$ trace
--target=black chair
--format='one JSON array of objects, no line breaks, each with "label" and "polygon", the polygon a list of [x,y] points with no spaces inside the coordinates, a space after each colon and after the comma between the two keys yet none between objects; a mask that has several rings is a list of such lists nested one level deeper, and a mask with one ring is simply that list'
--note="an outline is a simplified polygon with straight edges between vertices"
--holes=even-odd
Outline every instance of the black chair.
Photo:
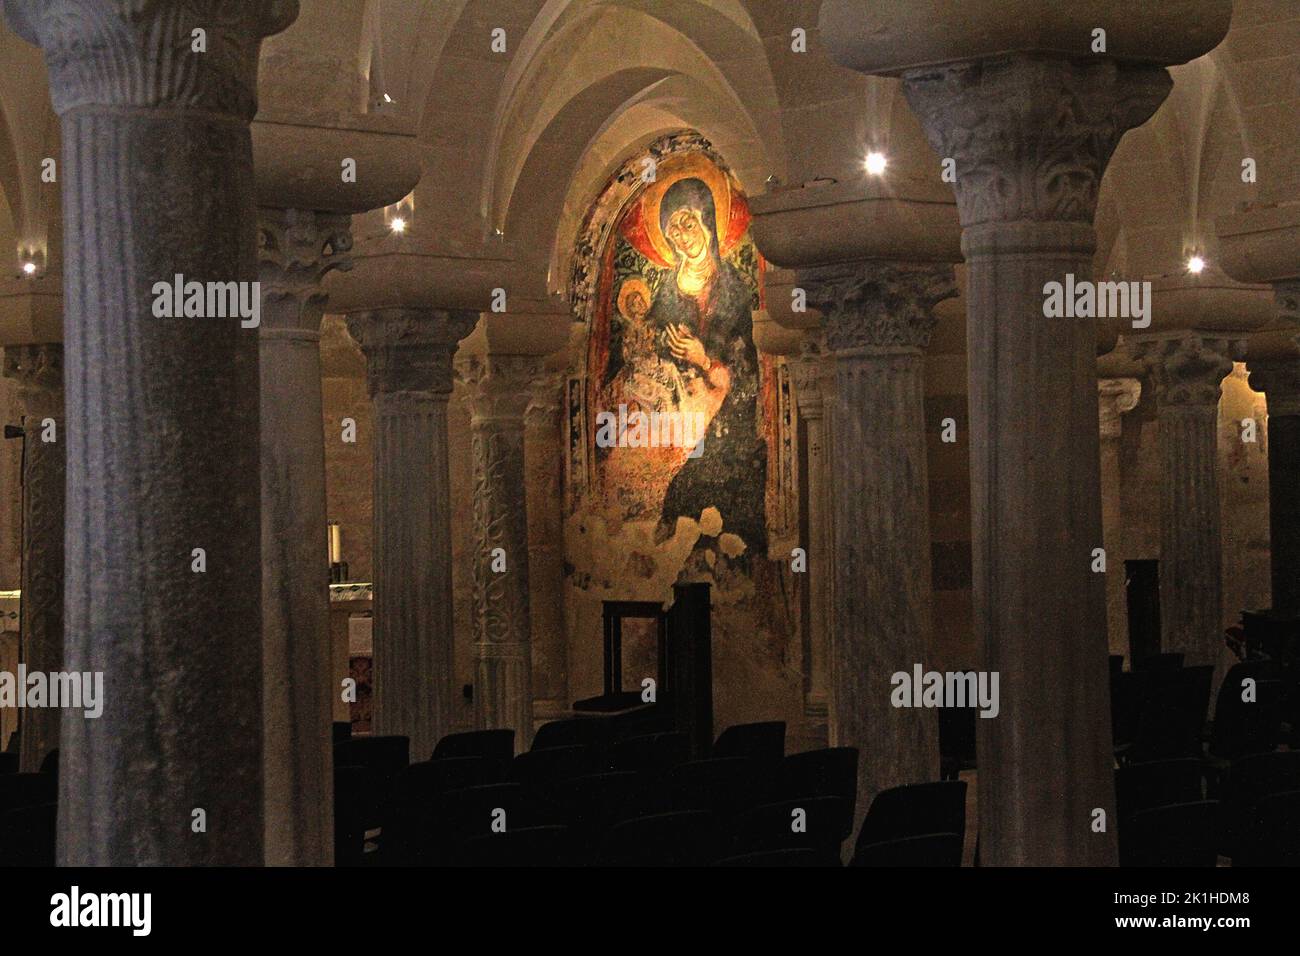
[{"label": "black chair", "polygon": [[[1121,823],[1136,813],[1156,807],[1198,801],[1204,799],[1202,765],[1196,758],[1179,758],[1168,760],[1131,764],[1118,768],[1115,773],[1117,815]],[[1121,825],[1121,840],[1125,831]]]},{"label": "black chair", "polygon": [[663,782],[671,808],[678,810],[709,810],[725,819],[742,811],[764,803],[770,790],[770,780],[766,786],[761,764],[747,758],[729,757],[687,762],[670,770]]},{"label": "black chair", "polygon": [[510,729],[495,729],[449,734],[438,740],[432,755],[432,759],[476,757],[507,761],[513,759],[515,731]]},{"label": "black chair", "polygon": [[911,837],[939,834],[956,834],[960,841],[965,836],[965,807],[967,787],[965,781],[944,781],[900,786],[882,791],[874,798],[862,823],[855,845],[855,852],[868,845]]},{"label": "black chair", "polygon": [[57,802],[58,781],[55,775],[48,773],[14,773],[0,776],[0,814],[8,811]]},{"label": "black chair", "polygon": [[850,746],[818,749],[785,756],[778,774],[777,797],[784,799],[809,796],[840,796],[852,802],[856,801],[859,750]]},{"label": "black chair", "polygon": [[[1219,690],[1208,748],[1209,755],[1219,760],[1230,761],[1251,754],[1269,753],[1276,749],[1281,733],[1284,684],[1278,679],[1262,679],[1252,674],[1260,669],[1250,665],[1254,662],[1242,662],[1230,670]],[[1253,700],[1243,700],[1245,680],[1254,680]]]},{"label": "black chair", "polygon": [[1142,762],[1179,757],[1200,756],[1213,670],[1211,666],[1155,670],[1146,675],[1143,698],[1136,734],[1131,748],[1124,754],[1125,762]]},{"label": "black chair", "polygon": [[589,860],[598,852],[607,832],[615,823],[641,814],[631,806],[646,786],[642,775],[632,771],[615,771],[570,778],[546,787],[545,796],[557,809],[562,820],[570,826],[575,860]]},{"label": "black chair", "polygon": [[1110,701],[1113,745],[1117,748],[1131,744],[1136,734],[1146,680],[1148,672],[1134,670],[1110,674]]},{"label": "black chair", "polygon": [[840,865],[838,858],[823,852],[805,848],[789,848],[785,849],[758,852],[731,857],[718,861],[714,866],[729,867],[836,867]]},{"label": "black chair", "polygon": [[361,866],[365,853],[365,833],[367,829],[367,813],[373,813],[377,803],[373,791],[372,776],[368,768],[335,765],[334,770],[334,854],[336,867]]},{"label": "black chair", "polygon": [[1125,835],[1120,845],[1122,866],[1170,867],[1214,867],[1217,861],[1215,827],[1218,811],[1218,801],[1203,800],[1152,808],[1136,813],[1121,831]]},{"label": "black chair", "polygon": [[869,843],[858,846],[850,865],[854,867],[960,867],[963,837],[956,833],[931,833]]},{"label": "black chair", "polygon": [[361,766],[369,768],[383,778],[390,780],[401,770],[409,765],[409,737],[396,735],[351,737],[334,745],[335,764],[339,766]]},{"label": "black chair", "polygon": [[486,867],[550,867],[571,865],[570,833],[567,827],[560,825],[545,825],[515,829],[508,829],[504,832],[478,836],[470,839],[460,849],[457,860],[461,866]]},{"label": "black chair", "polygon": [[1218,828],[1219,852],[1235,860],[1241,848],[1240,843],[1257,804],[1268,796],[1300,789],[1300,752],[1289,751],[1243,757],[1233,762],[1220,788],[1221,815]]},{"label": "black chair", "polygon": [[1160,653],[1145,658],[1136,664],[1136,668],[1140,670],[1153,671],[1159,670],[1164,671],[1177,670],[1182,668],[1184,663],[1184,655],[1180,653]]},{"label": "black chair", "polygon": [[586,717],[584,718],[569,718],[549,722],[539,727],[534,736],[530,749],[537,750],[555,747],[584,746],[597,751],[601,750],[612,740],[614,727],[610,719],[602,717]]},{"label": "black chair", "polygon": [[39,773],[47,773],[57,777],[59,768],[59,749],[55,748],[48,752],[43,759],[39,767]]},{"label": "black chair", "polygon": [[1238,851],[1232,860],[1234,866],[1300,866],[1300,789],[1268,795],[1259,800],[1251,810],[1248,820],[1244,823]]},{"label": "black chair", "polygon": [[609,769],[616,771],[633,771],[646,774],[661,774],[690,760],[690,738],[684,733],[668,732],[635,736],[615,742],[610,753]]},{"label": "black chair", "polygon": [[29,867],[53,867],[56,863],[57,826],[57,807],[54,802],[10,810],[0,815],[0,866]]},{"label": "black chair", "polygon": [[426,863],[449,864],[457,862],[464,845],[476,837],[499,835],[510,830],[549,825],[559,822],[553,814],[548,814],[528,790],[518,783],[500,783],[465,788],[448,792],[440,796],[432,810],[421,817],[418,857]]},{"label": "black chair", "polygon": [[334,721],[332,724],[332,739],[333,743],[338,743],[342,741],[347,740],[352,736],[352,726],[350,722],[344,721]]},{"label": "black chair", "polygon": [[978,707],[945,707],[938,710],[938,719],[941,780],[957,780],[962,770],[972,770],[976,768],[976,731],[978,715]]},{"label": "black chair", "polygon": [[509,766],[509,779],[515,782],[531,785],[547,785],[571,778],[585,775],[591,771],[588,748],[580,745],[546,748],[516,755]]},{"label": "black chair", "polygon": [[733,828],[731,851],[737,855],[793,848],[804,848],[827,852],[838,858],[841,845],[846,836],[846,820],[851,831],[853,804],[843,797],[826,796],[794,799],[757,807],[742,814]]},{"label": "black chair", "polygon": [[724,730],[714,743],[711,753],[712,758],[744,758],[761,762],[779,762],[784,755],[786,724],[783,720],[735,725]]},{"label": "black chair", "polygon": [[720,849],[717,823],[712,814],[704,811],[674,811],[626,820],[612,827],[605,839],[599,857],[600,865],[610,866],[696,866],[708,864],[717,858]]},{"label": "black chair", "polygon": [[18,773],[19,759],[18,754],[0,753],[0,774]]}]

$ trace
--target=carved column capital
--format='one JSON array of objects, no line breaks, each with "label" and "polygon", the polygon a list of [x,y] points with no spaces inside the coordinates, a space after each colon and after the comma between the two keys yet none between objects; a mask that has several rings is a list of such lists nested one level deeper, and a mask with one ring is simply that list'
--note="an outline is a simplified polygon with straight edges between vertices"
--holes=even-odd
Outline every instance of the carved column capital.
[{"label": "carved column capital", "polygon": [[538,378],[543,372],[542,357],[528,355],[471,355],[456,362],[456,376],[467,388],[473,425],[495,421],[521,421],[534,396]]},{"label": "carved column capital", "polygon": [[529,423],[548,426],[557,422],[563,406],[563,392],[564,373],[543,372],[533,383],[525,413]]},{"label": "carved column capital", "polygon": [[350,215],[291,209],[263,208],[258,210],[258,250],[259,278],[263,304],[289,306],[274,309],[264,317],[260,328],[263,335],[272,330],[295,330],[319,333],[320,323],[328,295],[321,282],[329,271],[352,269]]},{"label": "carved column capital", "polygon": [[[200,110],[250,121],[256,111],[256,85],[260,39],[283,30],[298,16],[297,0],[135,0],[4,0],[5,19],[22,38],[43,48],[49,72],[52,101],[58,115],[83,107],[178,108]],[[203,30],[203,52],[196,50],[195,30]]]},{"label": "carved column capital", "polygon": [[806,336],[801,344],[800,353],[787,357],[787,365],[794,385],[795,397],[800,415],[806,419],[816,419],[824,417],[828,381],[833,377],[833,360],[826,346],[824,333],[814,332]]},{"label": "carved column capital", "polygon": [[1135,378],[1103,378],[1098,381],[1098,393],[1100,432],[1102,440],[1119,438],[1122,431],[1122,415],[1132,410],[1136,407],[1141,395],[1141,381]]},{"label": "carved column capital", "polygon": [[1245,340],[1229,336],[1188,332],[1178,334],[1136,338],[1132,342],[1132,355],[1148,368],[1155,386],[1158,405],[1161,409],[1181,407],[1217,407],[1220,397],[1222,380],[1232,371],[1234,361],[1244,356]]},{"label": "carved column capital", "polygon": [[1010,56],[908,71],[903,76],[903,91],[939,157],[955,160],[956,191],[962,225],[967,228],[987,222],[1066,221],[1092,224],[1100,182],[1111,154],[1125,131],[1150,119],[1173,85],[1166,70],[1153,66],[1133,66],[1110,61],[1078,64],[1063,60]]},{"label": "carved column capital", "polygon": [[452,361],[459,341],[472,331],[479,317],[473,311],[391,308],[351,314],[346,319],[349,332],[358,343],[367,359],[367,383],[370,397],[399,392],[431,392],[449,394],[453,386]]},{"label": "carved column capital", "polygon": [[825,343],[831,352],[861,349],[900,350],[924,350],[937,322],[932,309],[939,302],[957,294],[952,265],[923,263],[913,264],[871,260],[802,269],[798,273],[799,282],[808,292],[808,304],[822,313],[825,319]]},{"label": "carved column capital", "polygon": [[1268,414],[1270,418],[1284,416],[1300,416],[1300,356],[1283,359],[1252,360],[1248,364],[1248,380],[1251,388],[1266,394]]}]

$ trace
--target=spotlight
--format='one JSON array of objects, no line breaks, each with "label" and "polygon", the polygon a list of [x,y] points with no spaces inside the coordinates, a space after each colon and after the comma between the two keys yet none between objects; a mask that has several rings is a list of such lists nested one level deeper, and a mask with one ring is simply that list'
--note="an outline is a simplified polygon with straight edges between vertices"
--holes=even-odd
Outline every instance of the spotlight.
[{"label": "spotlight", "polygon": [[24,262],[22,266],[22,271],[29,276],[34,275],[37,271],[37,265],[33,262]]},{"label": "spotlight", "polygon": [[390,95],[384,92],[383,97],[384,102],[390,105],[393,101]]},{"label": "spotlight", "polygon": [[393,233],[400,234],[405,231],[407,225],[405,219],[399,217],[393,219],[390,224],[390,228]]},{"label": "spotlight", "polygon": [[879,176],[883,173],[887,165],[887,160],[883,153],[876,152],[870,152],[864,160],[864,168],[868,174]]},{"label": "spotlight", "polygon": [[1200,256],[1194,255],[1189,258],[1187,265],[1188,271],[1193,274],[1199,274],[1205,269],[1205,260]]}]

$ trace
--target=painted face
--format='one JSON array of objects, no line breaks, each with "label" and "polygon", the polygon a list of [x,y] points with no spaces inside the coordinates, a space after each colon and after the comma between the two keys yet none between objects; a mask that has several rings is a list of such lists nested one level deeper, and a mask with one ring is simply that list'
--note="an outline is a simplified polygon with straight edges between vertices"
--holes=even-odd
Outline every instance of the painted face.
[{"label": "painted face", "polygon": [[669,220],[666,236],[675,248],[688,260],[698,260],[708,248],[708,239],[699,215],[695,210],[684,208],[673,213]]},{"label": "painted face", "polygon": [[625,300],[625,306],[628,317],[634,320],[640,320],[646,315],[649,309],[648,304],[642,294],[638,291],[630,292]]}]

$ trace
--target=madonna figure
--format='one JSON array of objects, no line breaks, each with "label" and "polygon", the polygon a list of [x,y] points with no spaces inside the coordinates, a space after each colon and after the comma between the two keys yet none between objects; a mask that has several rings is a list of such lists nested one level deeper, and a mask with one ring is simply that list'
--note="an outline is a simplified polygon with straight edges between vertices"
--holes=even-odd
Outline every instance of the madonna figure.
[{"label": "madonna figure", "polygon": [[659,227],[674,255],[673,267],[659,285],[647,319],[655,331],[657,353],[678,365],[687,394],[704,407],[718,408],[707,427],[701,456],[688,459],[670,482],[660,518],[670,530],[679,516],[697,519],[705,508],[713,505],[723,515],[723,529],[741,536],[751,549],[765,550],[764,492],[766,469],[766,444],[760,440],[756,423],[759,382],[758,359],[752,336],[752,295],[743,275],[719,255],[715,205],[711,189],[699,178],[684,178],[667,187],[659,207]]}]

